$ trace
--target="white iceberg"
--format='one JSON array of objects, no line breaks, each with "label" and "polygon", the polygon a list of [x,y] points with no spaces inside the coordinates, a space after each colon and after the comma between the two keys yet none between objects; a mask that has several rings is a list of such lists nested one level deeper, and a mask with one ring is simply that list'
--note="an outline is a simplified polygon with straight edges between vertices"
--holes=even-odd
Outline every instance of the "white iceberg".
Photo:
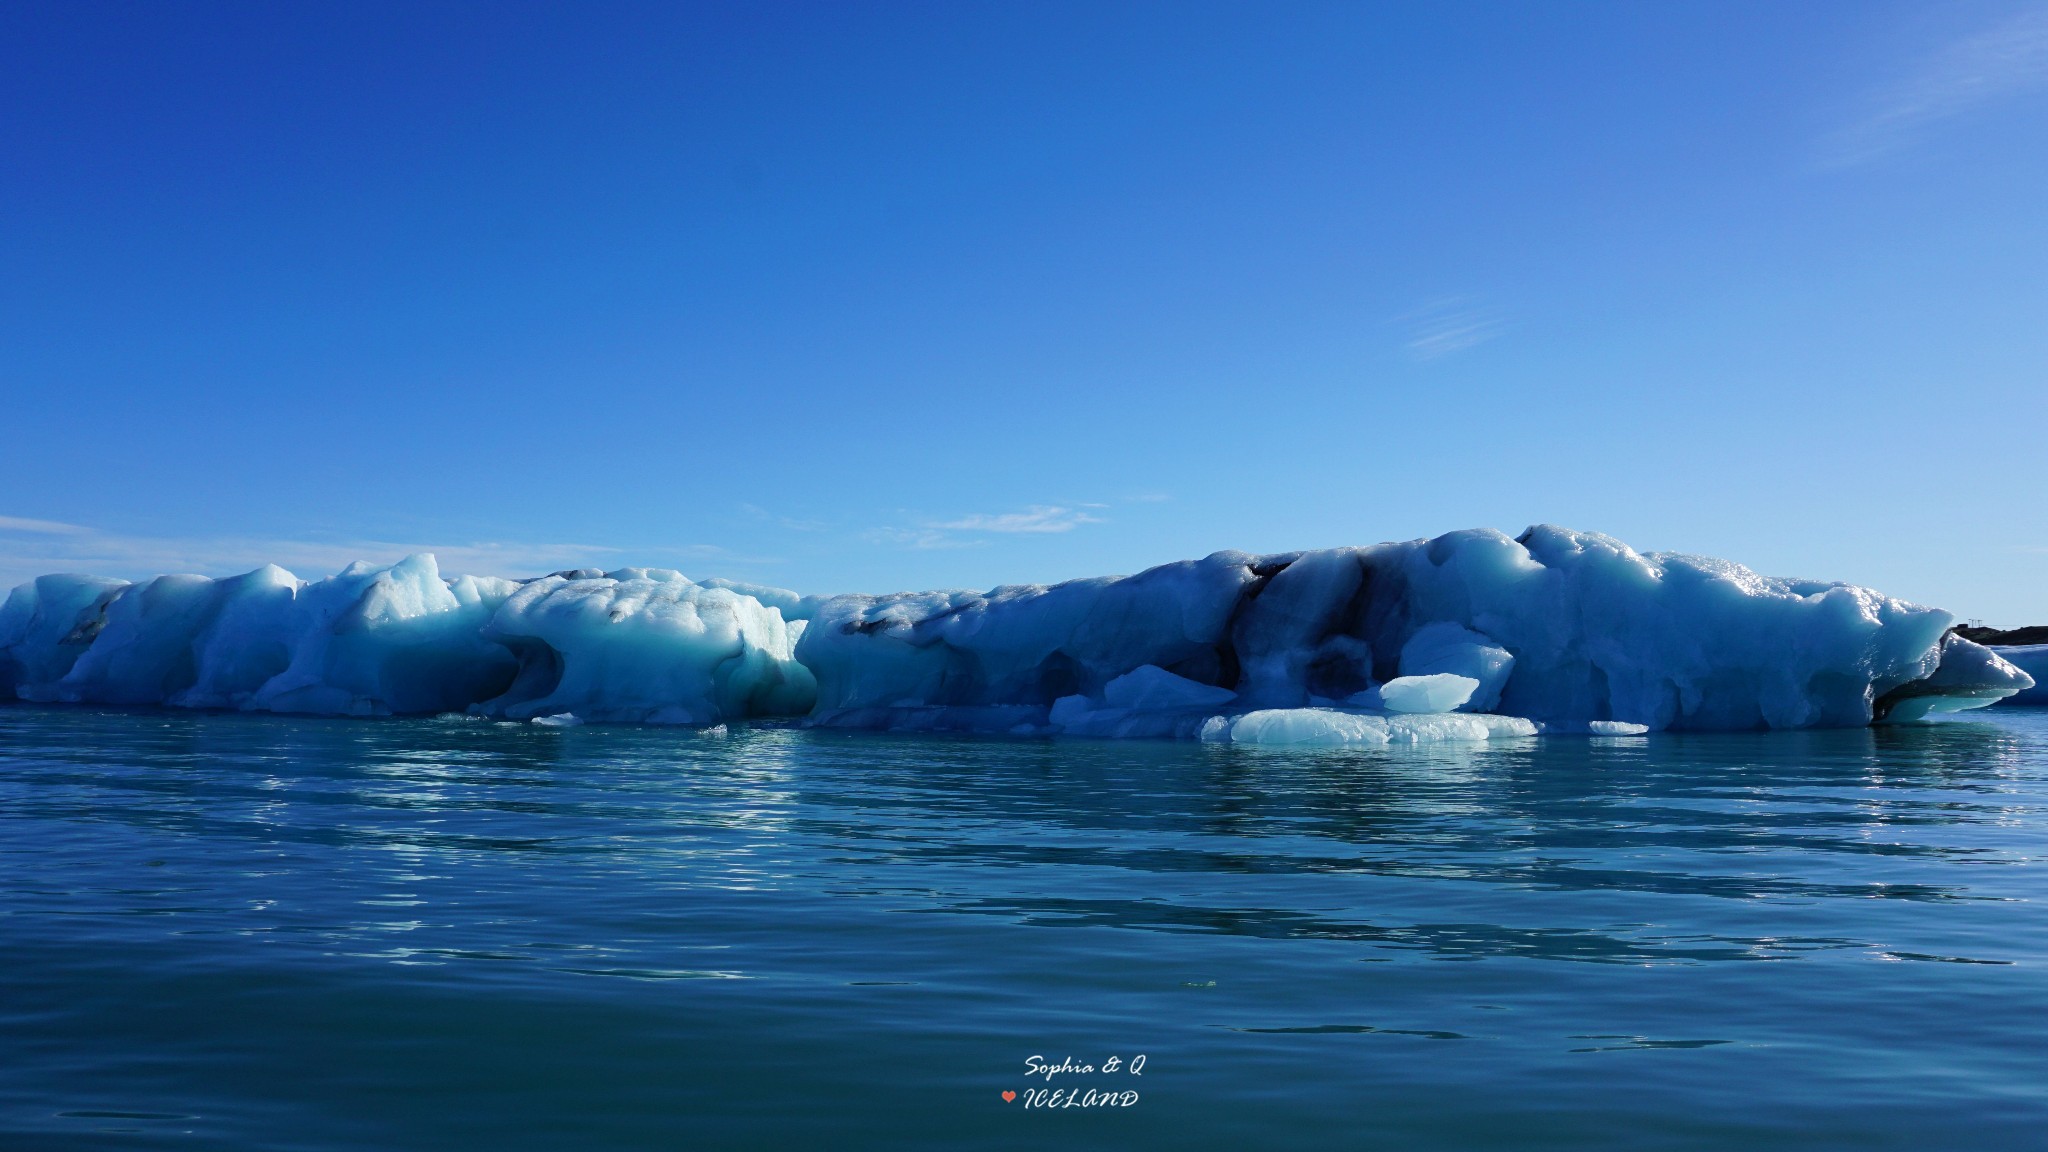
[{"label": "white iceberg", "polygon": [[0,608],[0,693],[35,700],[366,715],[477,713],[514,721],[571,714],[586,720],[709,725],[760,716],[806,717],[811,725],[1051,735],[1168,736],[1253,742],[1364,744],[1498,738],[1537,730],[1600,732],[1838,726],[1909,720],[2023,696],[2036,680],[1994,651],[1948,634],[1952,616],[1850,585],[1765,578],[1726,561],[1635,551],[1605,536],[1540,525],[1515,538],[1484,529],[1401,543],[1264,556],[1225,552],[1128,576],[962,591],[821,597],[652,569],[572,570],[529,581],[442,575],[428,554],[383,567],[359,564],[310,585],[274,566],[225,580],[170,575],[138,584],[73,575],[46,576],[15,589]]}]

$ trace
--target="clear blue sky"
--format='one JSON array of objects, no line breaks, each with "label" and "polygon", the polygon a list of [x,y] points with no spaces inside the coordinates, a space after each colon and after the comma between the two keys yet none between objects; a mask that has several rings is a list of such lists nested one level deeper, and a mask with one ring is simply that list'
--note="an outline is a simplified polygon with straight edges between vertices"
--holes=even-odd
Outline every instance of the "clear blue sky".
[{"label": "clear blue sky", "polygon": [[0,9],[0,581],[54,569],[231,571],[275,558],[306,576],[427,546],[451,569],[526,574],[574,563],[659,565],[824,591],[985,585],[1122,571],[1227,547],[1278,551],[1551,521],[1786,574],[1853,580],[2000,624],[2048,621],[2048,3],[815,5],[12,4]]}]

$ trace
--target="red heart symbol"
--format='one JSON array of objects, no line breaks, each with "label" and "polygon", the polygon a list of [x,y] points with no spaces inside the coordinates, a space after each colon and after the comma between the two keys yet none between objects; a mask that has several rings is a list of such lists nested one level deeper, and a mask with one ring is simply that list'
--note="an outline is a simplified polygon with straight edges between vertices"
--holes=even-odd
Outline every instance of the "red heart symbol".
[{"label": "red heart symbol", "polygon": [[1002,1098],[1006,1103],[1014,1101],[1016,1094],[1014,1090],[1006,1090],[1001,1093]]}]

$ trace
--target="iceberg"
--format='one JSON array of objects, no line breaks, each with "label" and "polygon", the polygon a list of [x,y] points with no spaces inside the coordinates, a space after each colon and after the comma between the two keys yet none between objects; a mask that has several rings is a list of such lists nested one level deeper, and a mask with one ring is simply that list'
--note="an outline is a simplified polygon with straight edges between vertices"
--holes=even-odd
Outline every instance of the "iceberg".
[{"label": "iceberg", "polygon": [[1618,735],[1681,729],[1797,728],[1911,721],[2037,692],[2035,678],[1998,651],[1953,634],[1951,615],[1846,584],[1766,578],[1725,560],[1636,551],[1606,536],[1538,525],[1515,537],[1482,529],[1405,542],[1272,555],[1223,552],[1126,576],[966,590],[824,597],[655,569],[567,570],[528,580],[444,575],[426,553],[306,583],[275,565],[225,579],[173,574],[136,583],[76,575],[46,575],[14,589],[0,609],[0,696],[39,701],[365,716],[469,714],[557,727],[584,721],[716,726],[774,716],[823,727],[1101,737],[1168,737],[1250,744],[1355,746],[1497,739],[1543,732]]},{"label": "iceberg", "polygon": [[1463,676],[1477,685],[1462,707],[1533,720],[1553,731],[1587,732],[1594,721],[1641,726],[1645,731],[1829,727],[1915,719],[1943,710],[1981,706],[2022,690],[2032,679],[1966,641],[1945,643],[1953,616],[1848,584],[1768,578],[1726,561],[1672,553],[1640,553],[1609,537],[1545,525],[1514,536],[1478,529],[1414,541],[1266,556],[1226,552],[1125,577],[999,589],[831,598],[823,603],[798,644],[795,657],[818,677],[815,724],[904,729],[1183,728],[1184,721],[1106,716],[1108,683],[1145,665],[1235,694],[1232,711],[1323,709],[1385,710],[1387,687],[1403,677]]}]

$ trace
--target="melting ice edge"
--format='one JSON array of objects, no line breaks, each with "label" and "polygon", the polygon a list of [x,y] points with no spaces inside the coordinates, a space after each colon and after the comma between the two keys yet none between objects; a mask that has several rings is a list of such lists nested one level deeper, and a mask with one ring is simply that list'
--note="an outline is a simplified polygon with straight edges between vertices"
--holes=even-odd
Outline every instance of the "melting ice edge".
[{"label": "melting ice edge", "polygon": [[2047,647],[1992,650],[1951,633],[1954,616],[1853,585],[1767,578],[1721,559],[1635,551],[1611,537],[1543,525],[1515,537],[1480,529],[1414,541],[1271,555],[1227,551],[1130,575],[991,589],[819,597],[656,569],[574,570],[529,580],[442,575],[430,553],[306,582],[273,565],[227,579],[175,574],[135,583],[68,573],[16,586],[0,610],[0,699],[363,716],[450,713],[567,724],[584,720],[706,726],[750,718],[791,717],[824,727],[1199,739],[1247,743],[1376,744],[1572,732],[1823,727],[1904,721],[2043,693],[2022,665],[2041,670]]}]

